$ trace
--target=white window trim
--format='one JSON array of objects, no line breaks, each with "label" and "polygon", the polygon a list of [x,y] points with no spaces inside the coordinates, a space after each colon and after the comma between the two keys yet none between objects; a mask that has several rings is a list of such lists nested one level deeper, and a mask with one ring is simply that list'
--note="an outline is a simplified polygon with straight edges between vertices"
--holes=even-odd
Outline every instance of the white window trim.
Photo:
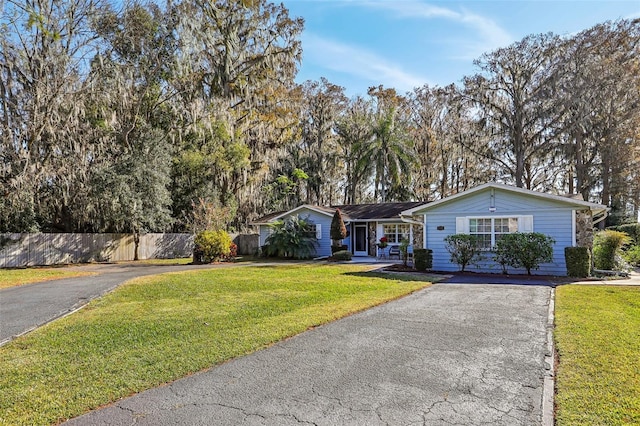
[{"label": "white window trim", "polygon": [[401,238],[398,242],[398,235],[406,235],[404,234],[398,234],[398,226],[408,226],[408,233],[406,234],[409,239],[410,244],[413,238],[413,229],[412,225],[404,222],[398,222],[396,223],[381,223],[381,229],[382,235],[388,237],[389,234],[385,232],[384,228],[388,226],[395,226],[395,233],[396,241],[394,242],[389,241],[389,244],[401,244]]},{"label": "white window trim", "polygon": [[315,238],[318,240],[321,240],[322,236],[322,229],[321,224],[309,223],[310,231],[310,232],[315,234]]},{"label": "white window trim", "polygon": [[[572,247],[576,247],[577,245],[577,218],[576,220],[577,213],[575,209],[571,210],[572,226]],[[640,216],[640,211],[639,214]]]},{"label": "white window trim", "polygon": [[[456,217],[456,233],[470,234],[470,219],[491,219],[491,248],[486,250],[492,250],[495,246],[495,219],[505,219],[516,218],[518,223],[518,229],[516,232],[528,233],[533,232],[533,215],[502,215],[498,216],[468,216]],[[499,234],[503,235],[506,233],[501,233]]]}]

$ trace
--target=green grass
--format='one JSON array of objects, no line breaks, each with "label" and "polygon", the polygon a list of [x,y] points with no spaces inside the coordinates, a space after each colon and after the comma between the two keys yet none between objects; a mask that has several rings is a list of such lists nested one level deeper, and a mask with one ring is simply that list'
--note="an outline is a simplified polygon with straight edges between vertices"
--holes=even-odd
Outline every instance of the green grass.
[{"label": "green grass", "polygon": [[52,323],[0,348],[0,425],[50,424],[73,417],[122,397],[168,382],[235,357],[252,352],[312,327],[405,295],[430,284],[415,277],[366,272],[366,265],[297,265],[283,266],[266,265],[174,273],[134,280],[75,314]]},{"label": "green grass", "polygon": [[556,421],[558,426],[573,425],[640,425],[640,287],[592,286],[569,285],[556,288],[556,323],[555,336],[559,359],[557,376]]},{"label": "green grass", "polygon": [[70,278],[82,276],[95,275],[91,272],[81,272],[68,267],[60,267],[58,268],[36,268],[14,269],[0,269],[0,289],[31,283],[41,282],[51,280],[66,278]]}]

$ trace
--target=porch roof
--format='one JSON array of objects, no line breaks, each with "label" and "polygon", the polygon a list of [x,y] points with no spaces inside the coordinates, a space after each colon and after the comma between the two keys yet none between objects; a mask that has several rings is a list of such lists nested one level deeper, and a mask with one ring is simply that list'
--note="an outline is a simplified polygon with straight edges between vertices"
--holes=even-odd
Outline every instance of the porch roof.
[{"label": "porch roof", "polygon": [[333,211],[338,208],[340,209],[343,214],[343,219],[351,221],[361,221],[384,219],[400,219],[400,213],[424,204],[424,202],[396,202],[394,203],[376,203],[364,204],[342,205],[332,206]]}]

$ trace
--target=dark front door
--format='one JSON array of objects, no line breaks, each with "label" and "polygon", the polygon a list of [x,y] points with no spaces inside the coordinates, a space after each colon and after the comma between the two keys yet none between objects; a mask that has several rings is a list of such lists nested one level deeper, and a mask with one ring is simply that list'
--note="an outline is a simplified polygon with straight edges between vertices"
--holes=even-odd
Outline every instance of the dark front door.
[{"label": "dark front door", "polygon": [[355,238],[354,245],[354,256],[368,256],[367,243],[367,226],[365,222],[361,224],[355,224],[354,227]]}]

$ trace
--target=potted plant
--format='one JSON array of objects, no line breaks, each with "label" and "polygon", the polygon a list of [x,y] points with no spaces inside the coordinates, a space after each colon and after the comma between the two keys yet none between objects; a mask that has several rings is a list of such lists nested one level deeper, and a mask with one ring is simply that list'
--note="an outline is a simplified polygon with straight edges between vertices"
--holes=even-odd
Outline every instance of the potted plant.
[{"label": "potted plant", "polygon": [[379,240],[378,247],[381,248],[386,248],[388,245],[388,240],[386,236],[382,236]]}]

